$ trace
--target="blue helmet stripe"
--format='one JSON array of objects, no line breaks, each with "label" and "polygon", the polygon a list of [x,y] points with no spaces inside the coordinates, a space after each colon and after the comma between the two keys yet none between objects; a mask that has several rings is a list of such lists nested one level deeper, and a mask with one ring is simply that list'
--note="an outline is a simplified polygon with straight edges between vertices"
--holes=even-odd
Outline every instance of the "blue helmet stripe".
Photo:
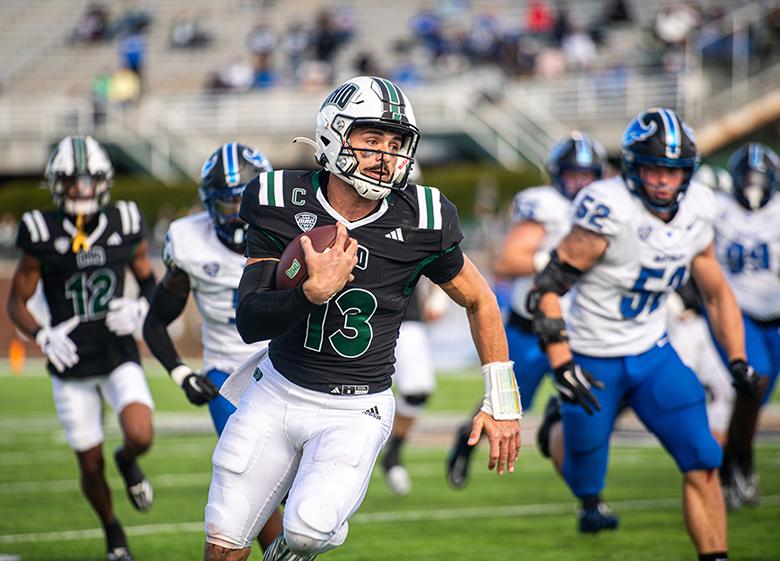
[{"label": "blue helmet stripe", "polygon": [[749,167],[753,169],[759,170],[763,170],[764,167],[763,164],[764,153],[762,145],[758,143],[750,143],[748,150],[749,158],[748,156],[749,163]]},{"label": "blue helmet stripe", "polygon": [[593,150],[591,149],[589,140],[585,137],[578,136],[574,138],[576,153],[576,160],[578,165],[585,167],[591,166],[593,163]]},{"label": "blue helmet stripe", "polygon": [[681,155],[682,141],[680,127],[676,117],[674,113],[666,109],[660,109],[659,111],[665,130],[666,156],[670,158],[677,158]]},{"label": "blue helmet stripe", "polygon": [[225,179],[228,186],[235,186],[240,180],[239,168],[238,163],[237,142],[223,144],[223,167],[225,175]]}]

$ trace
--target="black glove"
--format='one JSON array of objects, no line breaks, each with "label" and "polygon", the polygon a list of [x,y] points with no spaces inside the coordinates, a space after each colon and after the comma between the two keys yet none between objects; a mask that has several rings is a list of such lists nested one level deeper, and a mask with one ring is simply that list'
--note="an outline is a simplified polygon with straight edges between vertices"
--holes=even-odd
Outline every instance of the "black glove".
[{"label": "black glove", "polygon": [[219,395],[219,390],[209,379],[196,373],[192,373],[184,378],[181,386],[189,402],[195,405],[201,406]]},{"label": "black glove", "polygon": [[729,370],[733,379],[732,384],[737,391],[745,397],[753,399],[758,398],[761,392],[760,377],[751,366],[741,359],[736,359],[729,362]]},{"label": "black glove", "polygon": [[593,407],[597,410],[601,409],[600,404],[589,388],[594,387],[600,389],[604,389],[604,384],[589,373],[579,365],[574,364],[573,361],[569,361],[553,370],[554,378],[554,384],[563,400],[572,403],[578,403],[589,415],[593,415]]}]

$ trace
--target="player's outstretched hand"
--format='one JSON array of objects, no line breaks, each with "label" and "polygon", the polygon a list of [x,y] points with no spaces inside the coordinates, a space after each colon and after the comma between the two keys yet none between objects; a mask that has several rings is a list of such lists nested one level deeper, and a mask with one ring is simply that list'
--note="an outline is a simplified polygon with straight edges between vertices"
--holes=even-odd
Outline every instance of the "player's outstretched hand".
[{"label": "player's outstretched hand", "polygon": [[488,470],[496,469],[499,476],[503,475],[505,471],[512,473],[515,469],[515,464],[521,447],[520,424],[518,420],[497,420],[484,411],[479,411],[472,420],[472,429],[468,442],[469,446],[477,445],[483,429],[489,441],[489,457]]},{"label": "player's outstretched hand", "polygon": [[79,359],[76,346],[69,336],[70,332],[74,330],[78,325],[80,321],[79,316],[74,316],[53,327],[42,327],[36,335],[35,339],[40,348],[57,371],[61,373],[67,368],[71,368],[77,364]]},{"label": "player's outstretched hand", "polygon": [[730,373],[733,379],[732,384],[737,391],[745,397],[752,399],[758,398],[761,392],[761,388],[760,377],[751,366],[741,359],[737,359],[730,362],[729,367]]},{"label": "player's outstretched hand", "polygon": [[142,326],[148,310],[148,302],[143,298],[138,299],[119,297],[112,299],[109,303],[109,310],[106,316],[106,325],[110,331],[120,336],[130,335]]},{"label": "player's outstretched hand", "polygon": [[310,239],[306,236],[301,236],[301,244],[304,254],[309,278],[303,283],[303,290],[308,300],[315,304],[321,304],[325,302],[334,294],[338,292],[349,282],[353,280],[352,271],[357,262],[357,240],[350,239],[344,224],[338,223],[336,239],[333,246],[320,253],[314,250]]},{"label": "player's outstretched hand", "polygon": [[562,399],[571,403],[578,403],[589,415],[593,415],[593,408],[597,411],[601,409],[600,403],[591,390],[592,386],[599,389],[604,389],[604,384],[593,376],[579,365],[574,364],[571,360],[554,369],[554,383]]}]

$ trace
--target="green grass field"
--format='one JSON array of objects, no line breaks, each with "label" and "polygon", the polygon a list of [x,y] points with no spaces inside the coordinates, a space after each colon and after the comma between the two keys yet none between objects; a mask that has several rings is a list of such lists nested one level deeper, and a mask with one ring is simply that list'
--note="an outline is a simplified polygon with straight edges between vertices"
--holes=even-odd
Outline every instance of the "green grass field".
[{"label": "green grass field", "polygon": [[[680,560],[697,558],[682,525],[680,478],[671,460],[656,446],[616,446],[612,452],[606,497],[621,516],[621,530],[609,534],[583,537],[575,533],[574,499],[530,441],[521,454],[518,472],[502,479],[486,471],[486,449],[480,448],[469,486],[460,493],[450,490],[443,479],[446,444],[424,447],[413,442],[404,454],[415,485],[409,497],[399,498],[390,494],[377,470],[363,506],[350,522],[350,535],[344,547],[320,557],[329,561],[464,560]],[[48,379],[39,375],[10,376],[0,368],[0,559],[84,561],[104,559],[104,544],[97,520],[78,490],[76,465],[55,416]],[[135,560],[146,561],[201,559],[203,539],[202,515],[210,477],[210,456],[216,438],[210,433],[207,411],[189,407],[180,391],[157,370],[150,374],[150,383],[157,405],[155,446],[142,463],[156,488],[153,511],[144,515],[134,512],[125,497],[113,462],[106,461],[117,514],[127,529]],[[729,521],[731,553],[734,560],[780,560],[780,442],[765,441],[758,446],[764,501],[760,507],[731,514]],[[455,415],[469,410],[482,388],[477,374],[442,378],[427,415]],[[107,421],[106,449],[112,450],[119,440],[114,421]],[[262,559],[257,547],[250,559]]]}]

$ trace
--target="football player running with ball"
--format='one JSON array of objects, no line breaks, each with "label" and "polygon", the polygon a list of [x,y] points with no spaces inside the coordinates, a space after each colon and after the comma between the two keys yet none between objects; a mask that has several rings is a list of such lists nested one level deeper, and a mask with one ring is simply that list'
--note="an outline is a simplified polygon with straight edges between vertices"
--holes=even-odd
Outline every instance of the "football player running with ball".
[{"label": "football player running with ball", "polygon": [[[753,387],[758,378],[746,362],[741,313],[715,258],[713,242],[714,195],[706,186],[690,181],[698,160],[693,131],[670,109],[648,109],[632,119],[622,137],[622,176],[594,183],[581,190],[574,202],[574,226],[553,252],[546,268],[536,275],[528,306],[552,367],[556,386],[563,400],[562,409],[565,448],[563,474],[568,485],[582,503],[580,519],[604,517],[598,506],[607,468],[610,434],[623,399],[670,453],[683,475],[685,523],[701,561],[727,560],[726,514],[717,471],[723,454],[708,428],[704,390],[693,372],[682,363],[666,338],[664,298],[693,275],[701,291],[709,319],[730,360],[730,372],[738,386]],[[576,285],[566,323],[561,318],[560,297]]]},{"label": "football player running with ball", "polygon": [[[716,254],[743,314],[748,359],[759,375],[760,386],[736,384],[737,396],[730,422],[721,473],[722,483],[729,508],[738,508],[744,504],[756,505],[760,494],[753,461],[753,444],[760,407],[768,401],[780,371],[780,258],[780,197],[777,193],[780,170],[780,160],[775,152],[761,143],[749,143],[736,151],[729,160],[728,168],[733,180],[733,193],[716,193],[717,216],[715,234]],[[721,346],[721,356],[729,358]]]},{"label": "football player running with ball", "polygon": [[[221,434],[229,416],[235,411],[235,407],[217,392],[231,371],[249,357],[267,346],[266,340],[247,345],[241,340],[235,325],[238,286],[245,263],[247,225],[238,217],[240,200],[247,183],[260,173],[273,170],[265,155],[242,144],[231,142],[222,145],[211,154],[202,167],[199,194],[205,211],[172,222],[166,235],[163,256],[166,272],[153,294],[143,330],[145,342],[192,404],[201,406],[207,403],[217,434]],[[166,329],[184,310],[191,290],[203,319],[202,328],[203,361],[201,373],[197,373],[181,359]],[[281,531],[281,516],[276,511],[259,535],[261,546],[266,548]]]},{"label": "football player running with ball", "polygon": [[[435,188],[406,183],[420,136],[409,99],[394,83],[379,78],[357,77],[339,86],[325,100],[318,113],[314,145],[319,169],[315,171],[276,171],[262,174],[248,185],[242,197],[241,216],[249,225],[247,254],[249,258],[239,288],[237,327],[246,343],[270,339],[268,355],[248,370],[247,386],[214,451],[211,488],[205,514],[207,538],[205,560],[245,560],[258,531],[285,496],[284,533],[264,552],[264,561],[308,560],[345,542],[349,520],[363,500],[377,456],[390,433],[395,403],[390,389],[396,339],[405,309],[421,274],[440,285],[448,295],[467,310],[486,385],[483,409],[473,420],[473,439],[486,430],[491,446],[488,468],[512,472],[520,446],[519,431],[520,405],[497,303],[486,281],[460,249],[461,234],[455,207]],[[299,234],[315,225],[337,224],[335,245],[322,253],[313,250],[310,238],[300,238],[309,277],[293,288],[280,289],[275,286],[275,267],[284,248]],[[235,373],[222,390],[242,379]]]},{"label": "football player running with ball", "polygon": [[[155,282],[148,257],[141,215],[134,202],[107,203],[114,170],[104,149],[90,136],[65,137],[53,150],[45,172],[57,211],[32,210],[23,216],[16,243],[23,253],[13,277],[8,304],[9,316],[21,332],[36,341],[47,358],[47,366],[52,378],[53,399],[68,442],[78,458],[82,491],[104,525],[108,561],[128,561],[131,557],[123,529],[112,510],[111,495],[104,474],[102,415],[102,396],[117,414],[124,442],[113,454],[133,507],[144,512],[152,506],[153,490],[137,463],[137,457],[150,448],[152,441],[152,398],[146,383],[133,333],[141,328]],[[25,306],[41,280],[51,319],[51,325],[39,325]],[[139,284],[141,299],[124,298],[124,278],[128,267]]]}]

